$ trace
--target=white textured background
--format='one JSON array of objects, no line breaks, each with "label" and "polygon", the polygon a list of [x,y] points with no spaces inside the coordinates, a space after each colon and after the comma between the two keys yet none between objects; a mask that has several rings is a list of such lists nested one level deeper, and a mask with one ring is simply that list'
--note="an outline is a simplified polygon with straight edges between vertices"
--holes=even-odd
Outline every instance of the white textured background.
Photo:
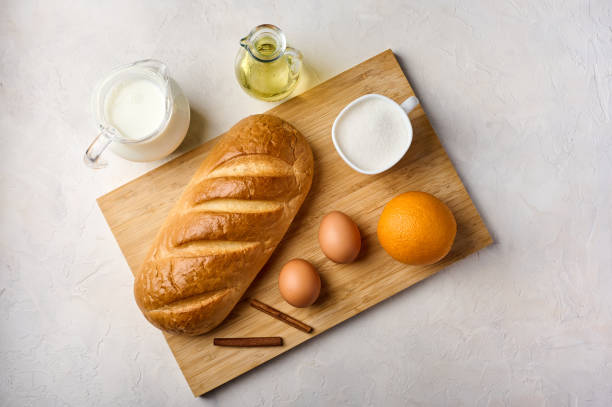
[{"label": "white textured background", "polygon": [[[0,405],[73,406],[299,405],[610,406],[612,402],[612,4],[610,0],[560,1],[556,0],[356,2],[348,1],[267,2],[75,1],[4,1],[0,10]],[[129,163],[108,155],[111,167],[100,171],[88,170],[80,159],[94,133],[88,101],[95,81],[115,66],[151,56],[165,61],[192,103],[192,128],[182,152],[223,131],[245,115],[263,111],[269,106],[246,97],[233,80],[233,62],[239,38],[264,21],[283,27],[292,45],[302,50],[315,82],[330,77],[390,47],[395,51],[449,154],[496,241],[494,245],[200,399],[193,398],[160,333],[143,320],[132,298],[132,276],[94,198],[159,165]]]}]

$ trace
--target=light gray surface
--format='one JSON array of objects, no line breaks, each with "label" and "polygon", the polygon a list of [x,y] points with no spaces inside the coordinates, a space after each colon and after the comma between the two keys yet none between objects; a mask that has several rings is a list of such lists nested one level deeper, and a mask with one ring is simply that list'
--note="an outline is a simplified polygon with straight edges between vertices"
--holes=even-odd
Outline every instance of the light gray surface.
[{"label": "light gray surface", "polygon": [[[0,22],[0,405],[101,405],[152,406],[179,405],[425,405],[604,406],[612,404],[612,5],[609,0],[575,1],[477,1],[339,2],[333,1],[212,3],[113,0],[93,2],[3,1]],[[94,198],[160,164],[131,164],[109,156],[109,169],[89,171],[81,162],[82,152],[95,133],[88,110],[93,83],[114,66],[151,56],[165,61],[193,104],[192,130],[181,152],[221,133],[242,117],[269,107],[244,95],[235,82],[232,67],[239,40],[256,23],[273,22],[285,30],[291,44],[302,50],[314,76],[322,81],[390,47],[395,51],[450,156],[497,243],[281,357],[199,399],[193,398],[161,334],[144,321],[132,299],[132,277]]]}]

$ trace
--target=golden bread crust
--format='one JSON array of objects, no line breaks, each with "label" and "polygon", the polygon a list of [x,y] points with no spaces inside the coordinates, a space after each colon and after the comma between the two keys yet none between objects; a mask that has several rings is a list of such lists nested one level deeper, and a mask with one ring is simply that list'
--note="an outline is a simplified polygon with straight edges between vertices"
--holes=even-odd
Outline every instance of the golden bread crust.
[{"label": "golden bread crust", "polygon": [[135,279],[134,292],[137,303],[146,318],[157,327],[168,332],[196,335],[210,331],[224,320],[239,300],[279,243],[304,200],[311,186],[313,173],[313,158],[311,150],[305,138],[287,122],[270,115],[254,115],[241,120],[219,139],[189,183],[159,231],[148,255]]}]

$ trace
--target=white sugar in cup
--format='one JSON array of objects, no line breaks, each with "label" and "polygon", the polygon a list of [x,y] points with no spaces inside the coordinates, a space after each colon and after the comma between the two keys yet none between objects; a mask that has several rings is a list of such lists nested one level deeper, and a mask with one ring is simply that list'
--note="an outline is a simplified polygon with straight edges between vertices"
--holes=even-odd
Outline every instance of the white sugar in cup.
[{"label": "white sugar in cup", "polygon": [[368,94],[356,99],[344,108],[337,117],[332,128],[332,141],[339,155],[353,169],[364,174],[376,174],[386,171],[398,163],[408,150],[412,142],[413,130],[407,114],[415,108],[419,102],[415,96],[406,99],[401,105],[389,98],[378,94]]}]

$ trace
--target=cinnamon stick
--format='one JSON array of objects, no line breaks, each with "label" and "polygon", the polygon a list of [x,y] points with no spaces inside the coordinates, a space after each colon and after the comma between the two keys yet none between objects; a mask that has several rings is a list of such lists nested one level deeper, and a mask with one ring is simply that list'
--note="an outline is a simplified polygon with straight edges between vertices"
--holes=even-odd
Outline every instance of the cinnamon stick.
[{"label": "cinnamon stick", "polygon": [[246,337],[244,338],[214,338],[213,344],[217,346],[247,347],[277,346],[283,346],[283,341],[282,337]]},{"label": "cinnamon stick", "polygon": [[250,305],[255,308],[295,328],[310,334],[313,330],[312,327],[282,312],[274,308],[255,299],[250,299]]}]

